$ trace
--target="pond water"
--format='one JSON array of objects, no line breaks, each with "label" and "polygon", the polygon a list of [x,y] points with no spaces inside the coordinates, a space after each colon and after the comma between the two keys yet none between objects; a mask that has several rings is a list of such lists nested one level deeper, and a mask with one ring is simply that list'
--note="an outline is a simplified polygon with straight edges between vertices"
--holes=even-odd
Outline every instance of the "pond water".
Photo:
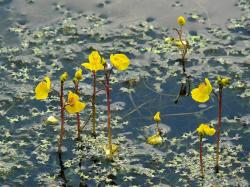
[{"label": "pond water", "polygon": [[[0,0],[0,123],[0,186],[7,186],[155,186],[250,186],[250,146],[249,141],[250,127],[250,0],[194,0],[190,1],[178,0],[143,0],[89,0]],[[119,145],[119,152],[111,162],[107,160],[102,148],[107,140],[106,96],[104,90],[97,93],[97,139],[91,137],[91,123],[87,123],[81,134],[81,141],[76,141],[76,126],[75,115],[66,115],[66,128],[62,154],[57,154],[57,141],[61,125],[52,125],[45,122],[50,115],[60,118],[59,98],[52,94],[46,101],[37,101],[34,97],[34,88],[45,75],[50,76],[54,90],[59,90],[59,76],[66,70],[72,78],[76,69],[81,67],[81,63],[87,61],[89,53],[95,48],[107,59],[111,53],[124,53],[132,60],[128,70],[121,72],[114,70],[111,79],[111,122],[114,142]],[[195,131],[200,123],[217,124],[218,102],[215,96],[203,104],[196,103],[190,96],[182,97],[175,103],[182,82],[185,81],[179,61],[180,56],[178,48],[165,40],[169,37],[178,37],[173,28],[177,27],[176,18],[181,15],[185,16],[187,20],[184,30],[184,37],[188,39],[191,47],[187,54],[186,73],[191,76],[191,88],[195,87],[207,77],[211,80],[215,91],[218,91],[215,82],[218,75],[230,77],[231,85],[223,90],[223,100],[220,173],[214,174],[216,136],[204,139],[204,151],[205,179],[200,179],[199,152],[199,137]],[[81,113],[82,126],[86,123],[91,112],[91,103],[87,101],[92,92],[92,83],[91,74],[84,70],[85,80],[80,82],[81,99],[87,102],[87,108]],[[153,133],[154,123],[153,116],[158,111],[162,112],[160,127],[164,131],[162,144],[153,146],[146,143],[146,137]],[[72,81],[66,81],[66,91],[74,89]],[[98,77],[102,77],[103,73],[97,73]],[[98,90],[103,87],[98,84]]]}]

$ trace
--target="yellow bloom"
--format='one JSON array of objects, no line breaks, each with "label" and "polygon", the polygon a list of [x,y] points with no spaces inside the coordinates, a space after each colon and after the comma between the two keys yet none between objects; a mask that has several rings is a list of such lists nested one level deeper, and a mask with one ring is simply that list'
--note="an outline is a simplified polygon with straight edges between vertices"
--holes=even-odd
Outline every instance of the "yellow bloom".
[{"label": "yellow bloom", "polygon": [[179,16],[177,20],[177,23],[181,26],[185,25],[186,21],[184,17],[183,16]]},{"label": "yellow bloom", "polygon": [[110,61],[113,66],[115,66],[118,70],[123,71],[127,69],[130,63],[130,61],[128,57],[124,54],[111,54],[110,57]]},{"label": "yellow bloom", "polygon": [[79,81],[83,79],[82,70],[83,69],[78,69],[75,73],[75,78]]},{"label": "yellow bloom", "polygon": [[193,99],[194,100],[198,102],[202,102],[201,103],[208,101],[210,97],[210,93],[212,92],[212,86],[210,82],[206,77],[205,79],[205,83],[201,83],[198,87],[199,88],[196,88],[191,91],[191,95]]},{"label": "yellow bloom", "polygon": [[69,90],[68,97],[68,101],[67,99],[65,110],[66,108],[67,112],[71,114],[80,112],[81,111],[86,107],[86,104],[82,102],[79,101],[79,96],[76,94],[70,91]]},{"label": "yellow bloom", "polygon": [[111,145],[111,155],[110,153],[110,149],[108,144],[103,147],[106,155],[108,156],[116,154],[118,151],[118,147],[119,149],[118,145],[114,144]]},{"label": "yellow bloom", "polygon": [[219,75],[217,78],[217,83],[220,85],[224,86],[228,86],[230,83],[230,78],[226,77],[225,78],[221,78]]},{"label": "yellow bloom", "polygon": [[104,70],[104,65],[103,67],[101,56],[100,56],[98,51],[95,51],[91,52],[91,53],[88,58],[89,58],[89,62],[80,64],[87,69],[91,71],[92,71],[96,72],[100,70]]},{"label": "yellow bloom", "polygon": [[58,119],[53,116],[49,116],[47,119],[46,123],[49,124],[55,125],[56,124],[59,122]]},{"label": "yellow bloom", "polygon": [[154,121],[159,122],[161,120],[160,116],[160,112],[157,112],[154,116]]},{"label": "yellow bloom", "polygon": [[66,72],[64,72],[60,77],[61,82],[65,82],[66,81],[68,77],[68,73]]},{"label": "yellow bloom", "polygon": [[201,125],[197,128],[196,132],[197,130],[198,134],[204,136],[205,135],[209,136],[213,136],[214,135],[216,131],[213,127],[209,127],[209,125],[205,124],[199,124]]},{"label": "yellow bloom", "polygon": [[155,134],[147,138],[147,143],[153,145],[160,144],[164,141],[163,140],[162,138],[159,134],[160,133]]},{"label": "yellow bloom", "polygon": [[50,78],[46,76],[43,81],[38,84],[35,89],[35,98],[38,100],[42,100],[47,98],[51,88],[51,83]]}]

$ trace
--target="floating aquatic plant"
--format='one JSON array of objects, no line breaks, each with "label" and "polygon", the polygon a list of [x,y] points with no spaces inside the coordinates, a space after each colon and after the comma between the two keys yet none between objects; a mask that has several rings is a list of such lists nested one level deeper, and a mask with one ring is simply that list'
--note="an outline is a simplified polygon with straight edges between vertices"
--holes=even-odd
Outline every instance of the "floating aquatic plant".
[{"label": "floating aquatic plant", "polygon": [[160,112],[156,112],[156,114],[154,116],[154,120],[156,123],[156,133],[147,138],[147,143],[153,145],[160,144],[164,141],[163,140],[161,136],[162,133],[159,127],[159,123],[161,119],[160,116]]}]

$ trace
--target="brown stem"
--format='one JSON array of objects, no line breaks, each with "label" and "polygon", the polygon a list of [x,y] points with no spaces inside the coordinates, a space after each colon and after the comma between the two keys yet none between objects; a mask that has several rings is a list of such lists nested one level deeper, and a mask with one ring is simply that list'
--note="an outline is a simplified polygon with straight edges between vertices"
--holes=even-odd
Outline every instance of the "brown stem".
[{"label": "brown stem", "polygon": [[[81,122],[80,121],[80,113],[78,113],[80,112],[76,113],[77,127],[77,139],[80,139],[80,132],[81,134],[80,126]],[[74,82],[75,86],[75,90],[76,94],[80,95],[79,94],[79,82],[75,80]]]},{"label": "brown stem", "polygon": [[182,40],[182,25],[180,29],[181,30],[175,29],[177,28],[174,29],[177,33],[179,37],[179,39],[181,43],[182,44],[184,49],[182,51],[181,49],[182,55],[182,60],[181,60],[183,72],[184,74],[186,72],[185,65],[185,57],[187,53],[187,47],[188,49],[187,44],[184,44]]},{"label": "brown stem", "polygon": [[156,123],[157,132],[160,133],[159,124],[158,120]]},{"label": "brown stem", "polygon": [[97,72],[93,71],[93,88],[92,103],[92,134],[95,138],[96,134],[96,73]]},{"label": "brown stem", "polygon": [[204,178],[204,171],[203,160],[202,147],[202,135],[200,135],[200,167],[201,177]]},{"label": "brown stem", "polygon": [[59,141],[58,146],[58,150],[59,154],[62,150],[61,151],[62,142],[64,134],[64,109],[65,111],[64,106],[64,92],[63,94],[64,88],[64,83],[65,82],[61,81],[60,92],[60,106],[61,122],[61,128]]},{"label": "brown stem", "polygon": [[221,125],[222,109],[222,87],[220,84],[219,89],[219,99],[218,103],[219,101],[218,116],[217,132],[217,138],[216,153],[216,159],[215,172],[218,173],[219,173],[219,162],[220,146],[220,139],[221,127],[222,123]]},{"label": "brown stem", "polygon": [[110,89],[109,76],[110,75],[106,74],[106,91],[107,107],[107,113],[108,119],[107,123],[108,133],[108,144],[110,152],[110,157],[112,157],[112,139],[111,124],[111,117],[110,102]]}]

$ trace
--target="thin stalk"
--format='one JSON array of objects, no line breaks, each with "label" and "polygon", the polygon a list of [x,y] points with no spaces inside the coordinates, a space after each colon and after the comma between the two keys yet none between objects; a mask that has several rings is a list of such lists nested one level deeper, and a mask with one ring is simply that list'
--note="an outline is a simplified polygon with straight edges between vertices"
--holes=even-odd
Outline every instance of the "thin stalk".
[{"label": "thin stalk", "polygon": [[64,109],[65,111],[64,102],[64,92],[63,94],[64,88],[64,83],[65,82],[61,81],[60,90],[60,111],[61,117],[60,115],[61,119],[61,128],[59,141],[58,146],[58,151],[59,153],[63,150],[61,150],[62,142],[64,134]]},{"label": "thin stalk", "polygon": [[158,120],[156,123],[156,128],[158,133],[160,133],[159,124]]},{"label": "thin stalk", "polygon": [[218,117],[217,132],[217,137],[216,152],[216,159],[215,172],[218,173],[219,173],[219,162],[220,146],[220,139],[221,129],[222,123],[221,125],[222,109],[222,87],[220,84],[219,88],[219,92],[218,101],[219,99],[218,103],[219,101],[218,112]]},{"label": "thin stalk", "polygon": [[200,151],[200,173],[202,178],[204,178],[204,171],[203,160],[202,145],[202,138],[203,138],[201,134],[200,137],[200,147],[199,145]]},{"label": "thin stalk", "polygon": [[97,72],[93,71],[93,88],[92,103],[92,133],[95,138],[96,135],[96,73]]},{"label": "thin stalk", "polygon": [[[80,126],[81,122],[80,121],[80,113],[78,113],[80,112],[76,113],[77,128],[77,139],[80,139],[80,132],[81,134]],[[75,90],[76,94],[80,95],[79,94],[79,82],[75,80],[74,82],[75,86]]]},{"label": "thin stalk", "polygon": [[109,76],[110,75],[106,74],[106,91],[107,107],[107,114],[108,118],[107,122],[108,134],[108,144],[110,152],[110,157],[112,157],[112,138],[111,123],[111,117],[110,102],[110,89]]}]

